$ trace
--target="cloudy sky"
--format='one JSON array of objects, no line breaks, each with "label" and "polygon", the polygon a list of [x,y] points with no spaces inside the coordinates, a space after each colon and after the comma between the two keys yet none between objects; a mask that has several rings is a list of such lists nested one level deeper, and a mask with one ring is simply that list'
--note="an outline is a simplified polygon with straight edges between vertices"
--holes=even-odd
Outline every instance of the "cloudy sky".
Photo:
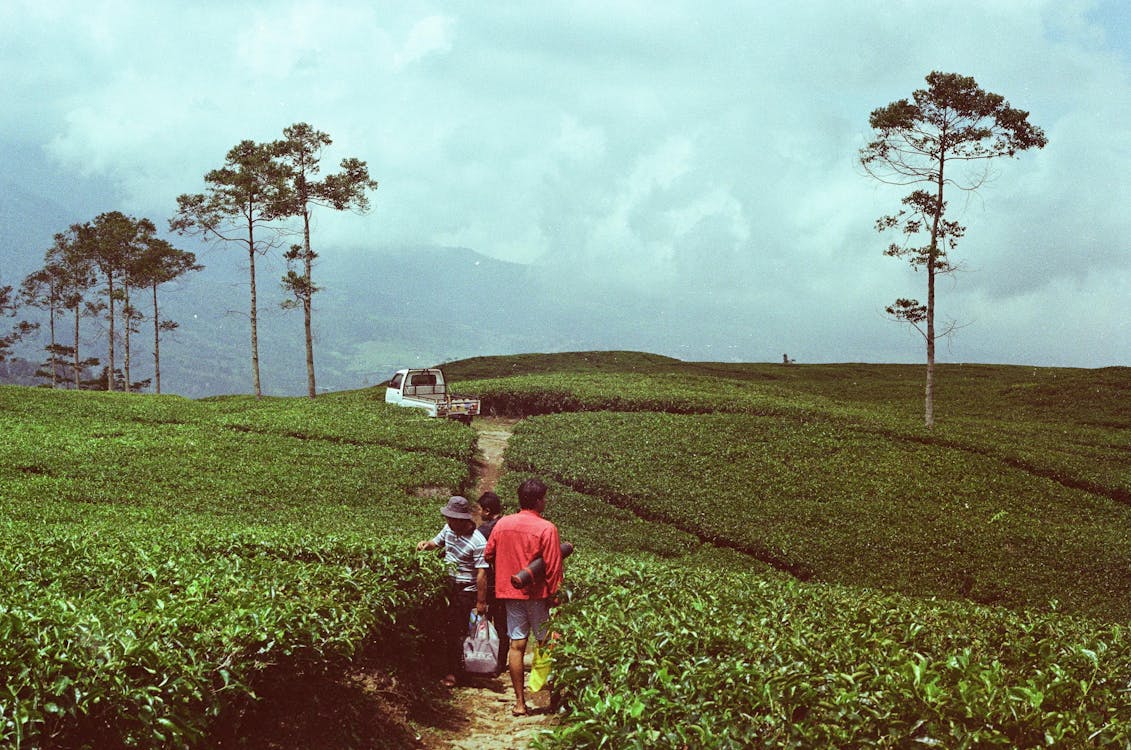
[{"label": "cloudy sky", "polygon": [[918,362],[924,357],[918,335],[884,318],[883,307],[899,296],[925,297],[925,277],[881,253],[888,240],[872,229],[877,216],[897,210],[904,192],[869,180],[857,163],[871,110],[911,94],[932,70],[963,73],[1025,111],[1049,136],[1046,149],[995,163],[994,179],[975,195],[951,195],[952,212],[969,230],[953,257],[965,271],[940,283],[939,316],[962,326],[939,352],[939,360],[1080,366],[1131,365],[1131,218],[1131,4],[1118,0],[687,2],[455,2],[342,0],[219,2],[8,0],[0,5],[0,148],[8,152],[6,182],[87,213],[117,209],[165,223],[180,193],[202,190],[202,178],[238,140],[274,140],[286,126],[303,120],[334,137],[330,163],[348,155],[364,159],[380,183],[371,214],[319,217],[320,241],[361,256],[377,247],[448,245],[552,270],[580,288],[641,290],[692,314],[736,320],[727,359],[771,361],[787,351],[800,361]]}]

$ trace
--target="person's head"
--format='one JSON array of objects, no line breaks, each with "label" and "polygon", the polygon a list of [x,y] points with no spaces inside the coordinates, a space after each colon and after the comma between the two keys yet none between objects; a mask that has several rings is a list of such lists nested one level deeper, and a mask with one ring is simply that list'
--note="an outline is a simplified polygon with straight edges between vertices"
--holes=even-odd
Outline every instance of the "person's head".
[{"label": "person's head", "polygon": [[547,492],[547,487],[542,481],[536,478],[530,478],[523,482],[518,489],[518,495],[520,508],[540,511],[544,506],[545,497]]},{"label": "person's head", "polygon": [[475,524],[471,512],[470,502],[462,496],[452,496],[444,507],[440,511],[446,520],[448,526],[459,536],[465,536],[475,531]]},{"label": "person's head", "polygon": [[496,493],[492,491],[488,491],[480,495],[478,502],[484,520],[488,520],[497,516],[501,513],[501,503]]}]

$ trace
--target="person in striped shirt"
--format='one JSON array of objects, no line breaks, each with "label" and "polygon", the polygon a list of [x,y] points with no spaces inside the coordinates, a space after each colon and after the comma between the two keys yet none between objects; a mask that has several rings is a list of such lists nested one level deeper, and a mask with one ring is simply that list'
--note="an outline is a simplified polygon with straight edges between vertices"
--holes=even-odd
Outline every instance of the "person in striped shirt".
[{"label": "person in striped shirt", "polygon": [[443,548],[449,571],[449,602],[445,632],[448,673],[441,682],[445,687],[456,686],[462,658],[462,642],[467,633],[469,614],[474,609],[480,616],[487,613],[487,587],[486,574],[489,566],[484,557],[486,541],[476,528],[469,501],[462,496],[452,496],[440,512],[447,523],[434,538],[417,543],[418,552]]}]

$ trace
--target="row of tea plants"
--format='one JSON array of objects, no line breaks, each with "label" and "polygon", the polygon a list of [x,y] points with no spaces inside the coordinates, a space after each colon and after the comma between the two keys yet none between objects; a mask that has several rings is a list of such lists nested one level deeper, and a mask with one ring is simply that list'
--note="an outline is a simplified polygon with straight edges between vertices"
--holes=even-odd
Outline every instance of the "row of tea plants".
[{"label": "row of tea plants", "polygon": [[474,443],[472,431],[350,394],[317,399],[227,399],[193,402],[178,398],[66,392],[0,387],[0,570],[0,745],[14,747],[179,747],[207,745],[216,726],[236,720],[265,680],[289,680],[341,664],[374,639],[400,639],[406,670],[422,646],[419,633],[403,626],[437,604],[441,576],[435,557],[416,555],[411,542],[435,531],[437,500],[417,489],[464,487]]},{"label": "row of tea plants", "polygon": [[1020,613],[963,602],[915,599],[856,588],[798,582],[789,576],[748,574],[716,562],[678,561],[596,554],[573,560],[569,573],[574,585],[573,600],[556,615],[555,627],[562,635],[554,647],[556,685],[567,708],[565,723],[541,742],[545,748],[745,748],[934,747],[957,748],[1127,748],[1131,743],[1131,655],[1126,628],[1056,614]]},{"label": "row of tea plants", "polygon": [[507,462],[516,471],[541,473],[588,496],[622,507],[644,518],[675,527],[717,545],[734,547],[798,577],[893,589],[912,594],[952,596],[1016,607],[1045,608],[1055,599],[1064,610],[1126,621],[1131,615],[1131,506],[1064,485],[975,451],[886,436],[835,421],[731,414],[695,415],[602,412],[545,416],[523,421],[509,445]]}]

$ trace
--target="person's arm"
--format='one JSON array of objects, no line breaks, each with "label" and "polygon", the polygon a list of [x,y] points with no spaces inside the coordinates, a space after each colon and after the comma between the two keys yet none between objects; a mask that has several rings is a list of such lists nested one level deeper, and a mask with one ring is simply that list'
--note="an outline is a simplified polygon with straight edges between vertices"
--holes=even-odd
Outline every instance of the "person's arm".
[{"label": "person's arm", "polygon": [[424,540],[418,543],[416,547],[417,551],[424,551],[433,550],[445,546],[445,538],[444,529],[440,529],[442,530],[433,538],[429,540]]},{"label": "person's arm", "polygon": [[474,566],[476,570],[476,581],[477,601],[476,610],[479,615],[487,614],[487,592],[488,588],[487,575],[489,565],[485,558],[487,543],[479,532],[475,531],[472,536],[475,551],[474,558]]},{"label": "person's arm", "polygon": [[486,568],[478,568],[476,579],[477,599],[476,610],[479,615],[485,615],[487,612],[487,581]]},{"label": "person's arm", "polygon": [[540,544],[542,556],[545,566],[546,595],[551,597],[556,594],[562,581],[563,573],[563,566],[559,533],[556,527],[551,524],[541,533]]}]

